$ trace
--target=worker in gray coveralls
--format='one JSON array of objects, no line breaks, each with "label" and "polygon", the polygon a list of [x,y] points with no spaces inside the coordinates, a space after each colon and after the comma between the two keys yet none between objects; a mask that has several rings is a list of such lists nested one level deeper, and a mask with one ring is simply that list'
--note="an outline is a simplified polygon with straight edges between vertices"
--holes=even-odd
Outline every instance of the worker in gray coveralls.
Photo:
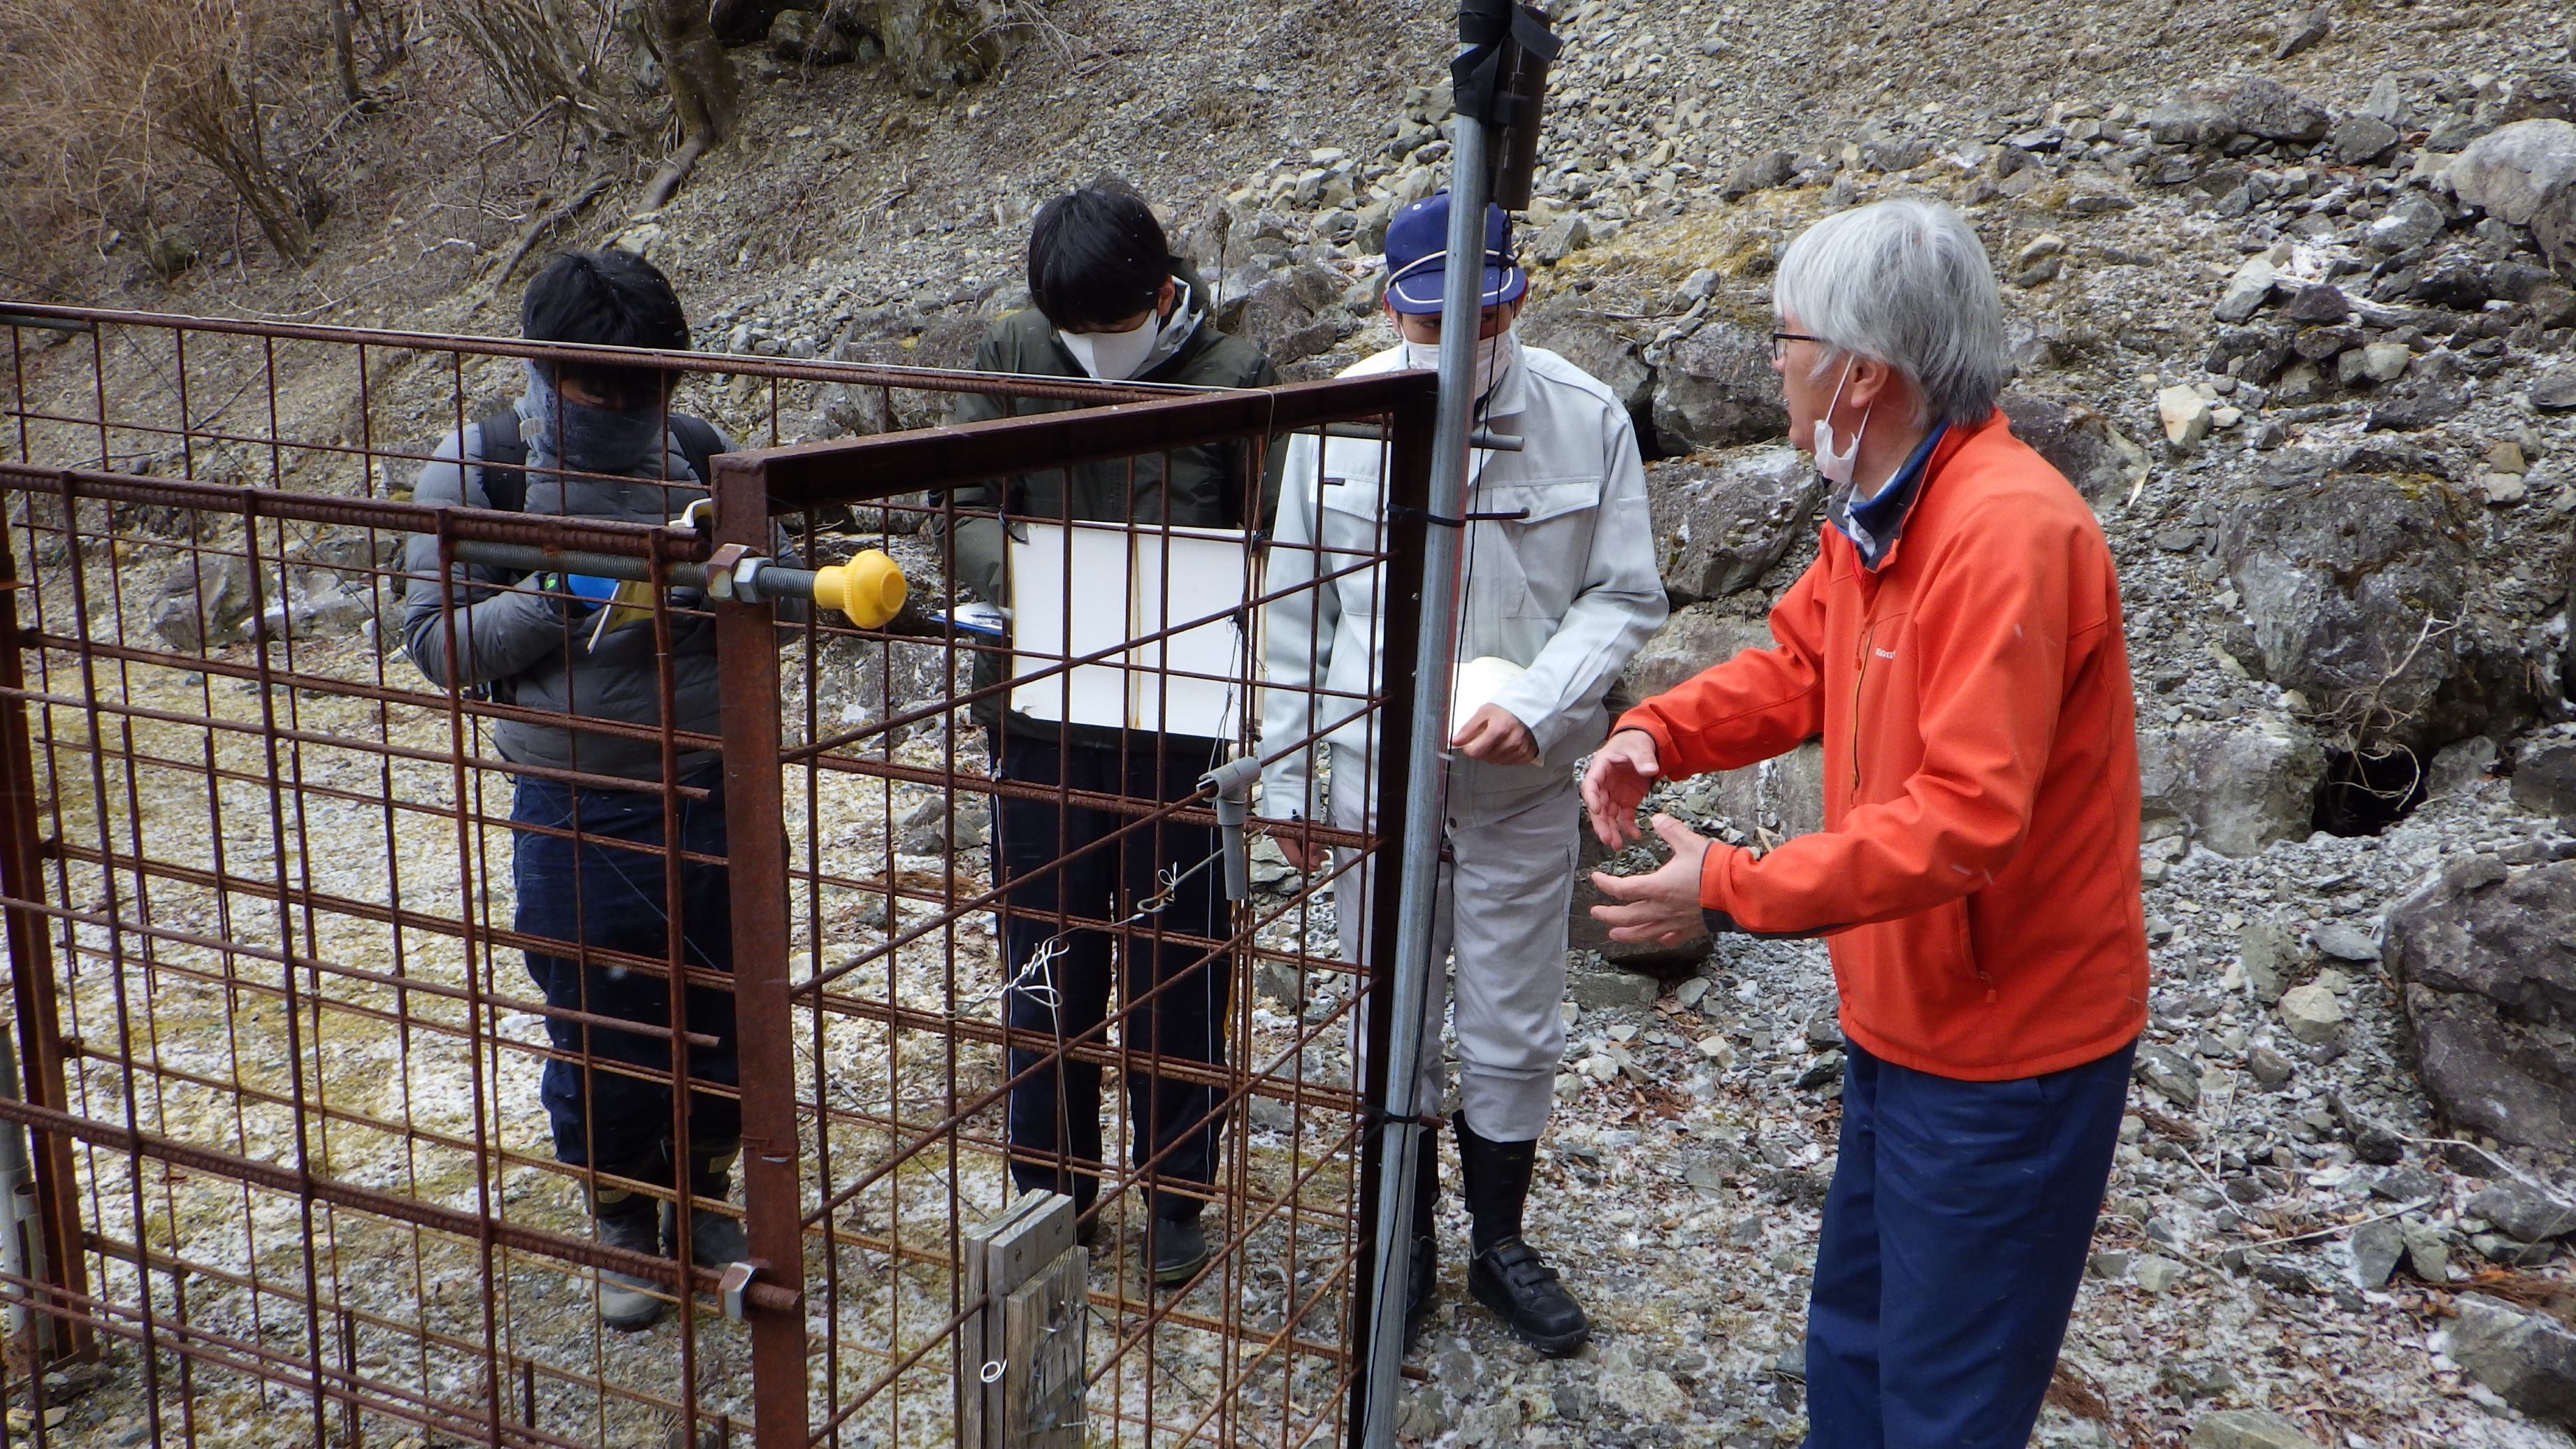
[{"label": "worker in gray coveralls", "polygon": [[[1442,959],[1453,956],[1461,1105],[1455,1124],[1472,1236],[1469,1290],[1541,1353],[1570,1354],[1588,1338],[1588,1317],[1522,1233],[1522,1213],[1566,1038],[1562,1014],[1579,812],[1573,766],[1602,742],[1608,726],[1603,700],[1615,676],[1667,615],[1650,532],[1645,478],[1630,418],[1609,388],[1551,351],[1519,344],[1512,328],[1529,284],[1511,251],[1509,218],[1497,207],[1488,210],[1475,422],[1525,439],[1522,451],[1473,450],[1467,511],[1492,516],[1468,523],[1459,656],[1494,692],[1453,722],[1431,996],[1422,1031],[1420,1101],[1442,1101]],[[1376,749],[1405,749],[1404,740],[1383,741],[1360,703],[1382,684],[1382,570],[1358,567],[1383,544],[1379,443],[1293,438],[1266,573],[1264,753],[1313,736],[1331,745],[1330,801],[1317,802],[1309,751],[1292,751],[1263,776],[1261,814],[1279,821],[1323,815],[1336,828],[1371,829]],[[1345,372],[1346,377],[1437,365],[1449,199],[1444,192],[1399,213],[1387,231],[1385,305],[1403,341]],[[1407,1321],[1418,1325],[1436,1292],[1436,1143],[1419,1157]],[[1365,871],[1347,872],[1335,887],[1342,956],[1361,960]],[[1293,865],[1322,863],[1285,829],[1274,831]]]}]

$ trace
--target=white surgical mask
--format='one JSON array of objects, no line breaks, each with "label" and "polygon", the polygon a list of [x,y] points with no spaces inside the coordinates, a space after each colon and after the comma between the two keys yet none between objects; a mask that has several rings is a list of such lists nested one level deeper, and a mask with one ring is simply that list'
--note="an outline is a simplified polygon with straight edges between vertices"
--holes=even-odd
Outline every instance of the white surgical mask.
[{"label": "white surgical mask", "polygon": [[[1515,325],[1488,339],[1480,340],[1475,351],[1474,398],[1482,399],[1490,395],[1499,381],[1517,364],[1519,348]],[[1403,361],[1407,368],[1436,369],[1439,365],[1440,344],[1405,341]]]},{"label": "white surgical mask", "polygon": [[1180,350],[1194,333],[1202,314],[1194,309],[1190,288],[1176,278],[1174,298],[1168,313],[1158,317],[1150,311],[1141,325],[1122,333],[1072,333],[1059,330],[1057,336],[1089,376],[1100,381],[1130,380],[1156,368]]},{"label": "white surgical mask", "polygon": [[1102,332],[1080,333],[1058,331],[1059,338],[1088,375],[1097,380],[1120,381],[1133,378],[1153,351],[1160,331],[1150,313],[1145,321],[1125,332],[1108,333]]},{"label": "white surgical mask", "polygon": [[1848,447],[1838,452],[1833,447],[1833,435],[1829,420],[1847,385],[1854,359],[1847,359],[1846,367],[1835,394],[1824,414],[1813,425],[1814,456],[1819,473],[1830,482],[1843,487],[1850,486],[1855,476],[1857,451],[1874,405],[1867,410]]}]

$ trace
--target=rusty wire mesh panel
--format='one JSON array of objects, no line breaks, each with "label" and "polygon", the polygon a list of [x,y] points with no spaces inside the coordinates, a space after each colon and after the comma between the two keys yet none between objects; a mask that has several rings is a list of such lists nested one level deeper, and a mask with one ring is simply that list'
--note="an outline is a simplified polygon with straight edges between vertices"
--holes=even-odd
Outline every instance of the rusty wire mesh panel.
[{"label": "rusty wire mesh panel", "polygon": [[[1368,978],[1335,950],[1335,894],[1378,843],[1308,821],[1299,841],[1343,844],[1336,866],[1303,878],[1268,850],[1245,899],[1231,901],[1211,770],[1236,760],[1251,768],[1309,742],[1258,740],[1260,628],[1270,602],[1258,539],[1277,421],[1265,408],[1218,418],[1209,404],[1163,404],[1078,434],[1038,417],[972,438],[889,438],[776,457],[737,486],[788,510],[878,497],[899,478],[941,548],[940,570],[1011,608],[1007,640],[939,621],[937,631],[856,631],[819,618],[786,654],[786,804],[809,1313],[816,1329],[814,1440],[828,1444],[947,1443],[958,1431],[953,1382],[1011,1375],[1004,1353],[973,1359],[972,1229],[1001,1216],[1016,1190],[1061,1190],[1077,1198],[1090,1245],[1084,1442],[1292,1445],[1342,1441],[1356,1359],[1354,1308],[1366,1252],[1368,1121],[1349,1036]],[[1085,525],[1074,503],[1085,481],[1145,499],[1196,463],[1238,494],[1199,499],[1198,526],[1178,526],[1147,503],[1123,526]],[[1182,1284],[1148,1285],[1149,1224],[1157,1197],[1198,1215],[1212,1253]],[[1386,388],[1306,399],[1303,420],[1367,425],[1394,452]],[[1402,704],[1371,688],[1333,702],[1361,733],[1403,728]],[[1392,534],[1338,565],[1375,570],[1393,561]]]},{"label": "rusty wire mesh panel", "polygon": [[[1088,1429],[1101,1442],[1298,1444],[1339,1439],[1353,1370],[1369,1141],[1346,1035],[1364,980],[1334,956],[1329,878],[1274,882],[1193,932],[1099,917],[1119,948],[1160,943],[1229,983],[1212,1063],[1147,1051],[1122,992],[1101,1029],[1065,1042],[1006,1037],[1008,895],[971,823],[999,797],[1066,806],[1068,793],[997,778],[977,703],[1002,697],[997,651],[931,616],[951,602],[964,485],[1014,466],[1096,466],[1102,443],[1047,413],[951,449],[917,434],[756,454],[724,479],[710,531],[426,510],[406,497],[435,444],[517,389],[526,358],[585,354],[524,344],[12,308],[0,478],[17,647],[0,649],[0,688],[28,726],[2,840],[24,1095],[0,1111],[36,1131],[43,1264],[0,1295],[37,1310],[54,1353],[106,1346],[110,1397],[149,1416],[155,1444],[917,1444],[956,1438],[960,1334],[983,1307],[959,1272],[967,1237],[1008,1199],[1007,1049],[1105,1069]],[[510,763],[496,735],[542,712],[426,678],[404,649],[404,598],[475,548],[515,545],[641,560],[668,587],[728,540],[827,562],[881,548],[912,575],[919,606],[881,630],[663,587],[630,623],[657,695],[674,702],[688,638],[723,636],[722,720],[606,731],[652,759],[642,778]],[[594,1242],[588,1195],[601,1185],[673,1200],[671,1186],[560,1163],[538,1087],[548,1061],[743,1111],[746,1153],[729,1202],[697,1197],[689,1214],[741,1214],[763,1269],[741,1324],[716,1310],[716,1265],[656,1266]],[[1007,398],[1005,412],[1169,393],[766,359],[643,356],[689,373],[672,407],[713,418],[743,448],[932,420],[954,390]],[[515,854],[532,835],[623,858],[662,920],[713,871],[732,907],[730,952],[696,950],[677,926],[643,949],[582,952],[520,920]],[[1419,443],[1428,391],[1321,384],[1288,411],[1229,395],[1126,426],[1122,469],[1170,461],[1154,430],[1264,460],[1285,428],[1358,424]],[[583,957],[595,975],[688,982],[679,1019],[636,1030],[672,1055],[608,1063],[582,1031],[612,1018],[544,998],[525,965],[529,952]],[[1218,1122],[1217,1173],[1188,1183],[1133,1157],[1121,1079],[1191,1082]],[[715,810],[728,828],[678,852],[513,817],[527,789],[637,792],[654,830]],[[1179,1291],[1149,1292],[1138,1271],[1144,1196],[1162,1186],[1205,1201],[1214,1258]],[[1193,779],[1084,801],[1134,831],[1204,841],[1213,818]],[[1231,690],[1236,713],[1211,756],[1254,756],[1249,651],[1230,666],[1133,670],[1142,691]],[[671,1316],[640,1335],[604,1331],[592,1300],[609,1269],[665,1283]],[[1130,630],[1091,664],[1221,613],[1259,616],[1257,572],[1217,611],[1159,589],[1155,627]],[[741,1088],[706,1068],[709,1002],[743,1015]],[[444,652],[466,594],[429,585],[437,616],[418,647]],[[50,1415],[22,1357],[5,1365],[45,1439]],[[1131,561],[1167,555],[1171,529],[1123,530]],[[1403,695],[1350,701],[1401,731]],[[1049,936],[1087,919],[1071,906],[1042,912]],[[705,1119],[668,1108],[680,1149]]]}]

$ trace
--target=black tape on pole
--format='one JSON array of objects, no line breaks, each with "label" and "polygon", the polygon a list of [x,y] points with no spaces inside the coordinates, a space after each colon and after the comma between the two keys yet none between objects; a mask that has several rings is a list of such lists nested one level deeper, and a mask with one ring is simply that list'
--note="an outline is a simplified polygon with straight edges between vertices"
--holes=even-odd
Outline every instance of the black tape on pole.
[{"label": "black tape on pole", "polygon": [[1451,64],[1456,112],[1489,125],[1508,124],[1512,118],[1501,113],[1508,52],[1514,44],[1543,62],[1552,62],[1563,43],[1530,8],[1513,0],[1461,0],[1458,20],[1462,49]]}]

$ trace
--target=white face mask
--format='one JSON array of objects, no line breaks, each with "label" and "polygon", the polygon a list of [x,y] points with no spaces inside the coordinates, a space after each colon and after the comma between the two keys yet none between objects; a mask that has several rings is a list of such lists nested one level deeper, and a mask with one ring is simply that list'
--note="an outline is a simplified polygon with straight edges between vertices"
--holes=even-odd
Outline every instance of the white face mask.
[{"label": "white face mask", "polygon": [[[1499,381],[1518,361],[1516,324],[1489,339],[1480,340],[1475,353],[1474,397],[1482,399],[1490,395]],[[1407,368],[1438,369],[1440,344],[1403,341],[1404,363]]]},{"label": "white face mask", "polygon": [[1829,420],[1848,382],[1854,359],[1847,359],[1846,367],[1835,394],[1824,414],[1813,425],[1814,456],[1819,473],[1830,482],[1847,488],[1855,478],[1857,450],[1874,406],[1867,410],[1848,447],[1838,452],[1833,447],[1833,435]]},{"label": "white face mask", "polygon": [[1135,377],[1155,349],[1161,330],[1154,315],[1150,313],[1137,327],[1124,332],[1075,333],[1058,330],[1059,339],[1089,375],[1096,380],[1121,381]]}]

